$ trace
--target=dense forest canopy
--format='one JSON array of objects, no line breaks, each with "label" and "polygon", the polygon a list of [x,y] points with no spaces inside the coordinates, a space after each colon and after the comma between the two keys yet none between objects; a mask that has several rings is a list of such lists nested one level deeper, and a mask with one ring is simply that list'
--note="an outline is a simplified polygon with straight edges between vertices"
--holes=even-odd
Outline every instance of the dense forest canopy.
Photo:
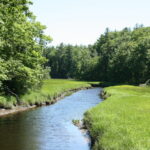
[{"label": "dense forest canopy", "polygon": [[51,68],[51,72],[50,74],[52,78],[66,78],[85,79],[90,79],[88,78],[92,79],[90,80],[95,79],[90,76],[90,72],[94,69],[95,65],[98,63],[98,59],[96,49],[93,49],[93,46],[76,46],[60,44],[59,46],[55,47],[50,47],[46,49],[45,48],[44,55],[48,60],[48,61],[46,64],[46,66],[50,66]]},{"label": "dense forest canopy", "polygon": [[132,30],[129,28],[125,28],[121,31],[110,31],[107,28],[105,33],[101,35],[94,45],[84,46],[74,46],[61,44],[56,47],[50,47],[44,50],[44,54],[49,61],[46,65],[47,66],[51,67],[51,76],[54,78],[72,78],[86,80],[94,80],[111,82],[120,83],[132,83],[136,84],[138,83],[145,82],[150,76],[150,27],[144,27],[140,25],[139,26],[135,25],[137,26]]}]

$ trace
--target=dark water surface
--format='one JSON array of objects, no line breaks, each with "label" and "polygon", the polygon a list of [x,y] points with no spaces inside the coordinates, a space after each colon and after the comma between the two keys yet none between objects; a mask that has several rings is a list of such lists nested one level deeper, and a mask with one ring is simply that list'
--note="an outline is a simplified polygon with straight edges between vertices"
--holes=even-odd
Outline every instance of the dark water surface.
[{"label": "dark water surface", "polygon": [[62,100],[53,105],[48,106],[44,106],[40,108],[20,113],[6,117],[0,119],[0,150],[89,150],[89,144],[83,133],[76,127],[72,123],[72,119],[83,119],[83,113],[88,109],[97,104],[101,101],[98,95],[101,89],[99,88],[93,88],[95,89],[82,90],[75,93],[70,96],[66,97]]}]

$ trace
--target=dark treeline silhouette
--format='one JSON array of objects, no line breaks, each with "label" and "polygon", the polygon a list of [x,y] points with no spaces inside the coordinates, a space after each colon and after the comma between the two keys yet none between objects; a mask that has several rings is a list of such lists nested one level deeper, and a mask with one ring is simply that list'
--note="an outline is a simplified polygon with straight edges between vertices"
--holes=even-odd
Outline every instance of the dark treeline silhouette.
[{"label": "dark treeline silhouette", "polygon": [[50,76],[53,78],[66,78],[85,79],[89,79],[93,80],[95,79],[91,75],[91,71],[92,73],[95,68],[95,66],[98,62],[98,56],[95,48],[94,50],[92,45],[87,47],[85,46],[76,46],[60,44],[59,46],[55,47],[50,47],[46,49],[45,48],[44,55],[48,60],[47,64],[45,65],[51,67],[51,69]]},{"label": "dark treeline silhouette", "polygon": [[52,78],[72,78],[86,80],[95,80],[111,82],[120,83],[130,83],[135,84],[139,83],[144,82],[150,77],[150,27],[145,27],[136,25],[136,27],[132,30],[129,28],[125,28],[121,31],[109,31],[109,29],[106,29],[105,33],[101,35],[94,45],[86,46],[76,46],[60,44],[59,46],[55,47],[50,47],[44,50],[44,54],[48,60],[46,66],[51,67],[51,72],[50,74]]}]

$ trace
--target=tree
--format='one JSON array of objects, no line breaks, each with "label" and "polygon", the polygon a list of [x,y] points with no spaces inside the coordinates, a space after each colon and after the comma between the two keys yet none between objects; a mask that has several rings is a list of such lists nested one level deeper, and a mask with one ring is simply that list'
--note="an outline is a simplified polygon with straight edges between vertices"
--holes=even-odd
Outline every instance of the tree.
[{"label": "tree", "polygon": [[44,70],[43,65],[46,60],[42,55],[44,49],[46,45],[51,39],[50,37],[44,35],[43,31],[46,27],[42,25],[38,22],[36,22],[35,18],[29,10],[29,6],[31,2],[27,0],[4,0],[6,1],[1,1],[0,6],[0,31],[1,29],[0,36],[0,59],[3,64],[1,62],[0,64],[4,71],[0,75],[1,76],[0,80],[1,92],[5,92],[5,94],[11,94],[10,91],[19,95],[25,93],[30,89],[37,87],[40,85],[45,73],[48,70]]}]

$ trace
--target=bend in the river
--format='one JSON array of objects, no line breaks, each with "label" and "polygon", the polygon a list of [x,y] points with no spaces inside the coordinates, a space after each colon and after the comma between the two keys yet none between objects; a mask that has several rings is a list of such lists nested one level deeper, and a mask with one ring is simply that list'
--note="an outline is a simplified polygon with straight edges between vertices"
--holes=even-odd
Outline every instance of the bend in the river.
[{"label": "bend in the river", "polygon": [[101,88],[94,88],[92,89],[82,90],[75,93],[71,95],[66,97],[60,101],[53,105],[47,106],[43,106],[43,107],[9,116],[0,119],[0,149],[5,150],[88,150],[90,149],[88,141],[84,136],[84,135],[77,127],[72,124],[72,119],[82,119],[85,111],[99,103],[101,101],[99,95]]}]

